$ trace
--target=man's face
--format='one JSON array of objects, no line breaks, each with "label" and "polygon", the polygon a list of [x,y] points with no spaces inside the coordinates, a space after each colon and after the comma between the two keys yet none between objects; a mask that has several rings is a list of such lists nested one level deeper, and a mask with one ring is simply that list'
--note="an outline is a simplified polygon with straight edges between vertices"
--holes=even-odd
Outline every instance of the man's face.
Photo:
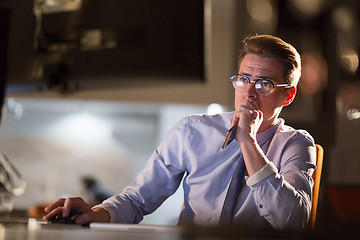
[{"label": "man's face", "polygon": [[[237,112],[240,109],[241,105],[249,106],[249,102],[252,107],[262,111],[264,119],[262,126],[259,131],[265,130],[273,124],[281,111],[283,104],[288,98],[289,90],[282,87],[275,88],[275,90],[269,95],[265,96],[258,94],[253,83],[250,83],[247,90],[241,90],[235,89],[235,108]],[[286,83],[283,74],[283,67],[279,61],[273,58],[264,57],[254,54],[247,54],[242,61],[239,68],[239,74],[250,76],[250,77],[263,78],[273,81],[274,83],[281,84]]]}]

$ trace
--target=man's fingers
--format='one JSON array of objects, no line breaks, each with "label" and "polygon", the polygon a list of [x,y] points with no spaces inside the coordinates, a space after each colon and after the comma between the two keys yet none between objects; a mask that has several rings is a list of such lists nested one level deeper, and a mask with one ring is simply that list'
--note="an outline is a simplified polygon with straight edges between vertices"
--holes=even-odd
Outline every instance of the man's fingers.
[{"label": "man's fingers", "polygon": [[64,204],[64,208],[62,213],[63,217],[67,217],[69,214],[72,206],[73,200],[70,198],[66,198]]},{"label": "man's fingers", "polygon": [[44,209],[45,212],[48,213],[49,213],[55,209],[60,206],[63,206],[64,204],[65,199],[59,199]]},{"label": "man's fingers", "polygon": [[45,220],[49,220],[56,215],[61,213],[62,211],[62,216],[64,217],[68,217],[72,209],[79,213],[83,213],[87,212],[91,210],[91,208],[83,199],[79,197],[74,197],[76,198],[68,198],[64,199],[64,198],[59,199],[44,209],[47,214],[43,219]]},{"label": "man's fingers", "polygon": [[241,105],[239,109],[234,114],[232,120],[232,126],[237,125],[239,124],[240,116],[243,114],[251,114],[249,115],[253,114],[254,111],[243,105]]},{"label": "man's fingers", "polygon": [[258,110],[252,106],[245,105],[241,105],[239,111],[241,113],[246,113],[251,114],[255,111]]},{"label": "man's fingers", "polygon": [[78,213],[83,213],[88,211],[92,208],[81,198],[79,197],[75,197],[73,198],[67,198],[64,203],[64,207],[63,216],[66,217],[70,213],[71,209],[75,209]]},{"label": "man's fingers", "polygon": [[232,126],[237,125],[239,121],[239,117],[235,112],[232,119]]},{"label": "man's fingers", "polygon": [[43,217],[44,222],[45,221],[48,221],[54,217],[59,214],[63,211],[63,207],[60,206],[56,208],[49,212],[48,213],[48,214]]},{"label": "man's fingers", "polygon": [[257,102],[256,101],[252,101],[248,100],[244,103],[243,107],[244,106],[252,110],[259,110],[259,106]]},{"label": "man's fingers", "polygon": [[61,198],[57,200],[44,209],[44,210],[47,214],[43,217],[43,220],[48,221],[54,217],[55,216],[59,214],[63,211],[64,207],[63,207],[65,200],[66,199]]}]

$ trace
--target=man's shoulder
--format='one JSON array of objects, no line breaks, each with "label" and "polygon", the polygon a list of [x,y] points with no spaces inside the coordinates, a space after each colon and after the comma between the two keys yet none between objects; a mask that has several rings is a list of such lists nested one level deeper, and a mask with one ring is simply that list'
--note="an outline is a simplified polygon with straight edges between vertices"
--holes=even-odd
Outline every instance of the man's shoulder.
[{"label": "man's shoulder", "polygon": [[216,124],[227,125],[230,123],[231,125],[232,115],[233,117],[233,112],[223,112],[225,113],[212,114],[214,115],[206,114],[195,114],[187,116],[187,122],[191,124],[207,124],[211,125]]},{"label": "man's shoulder", "polygon": [[297,139],[298,140],[303,139],[304,141],[308,141],[312,143],[314,143],[314,139],[310,133],[306,130],[302,129],[296,129],[291,126],[285,124],[285,123],[283,119],[280,119],[281,122],[275,135],[282,138],[293,139],[293,140]]},{"label": "man's shoulder", "polygon": [[215,120],[231,120],[233,115],[233,112],[222,112],[224,113],[210,114],[203,113],[201,114],[193,114],[186,117],[193,121],[198,121]]}]

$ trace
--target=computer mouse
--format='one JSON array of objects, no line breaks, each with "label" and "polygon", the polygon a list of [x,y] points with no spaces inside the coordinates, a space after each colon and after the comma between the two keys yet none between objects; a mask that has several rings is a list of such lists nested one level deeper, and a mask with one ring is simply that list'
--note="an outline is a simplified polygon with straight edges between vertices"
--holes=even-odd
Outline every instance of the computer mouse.
[{"label": "computer mouse", "polygon": [[50,223],[57,224],[76,224],[75,221],[75,220],[79,215],[78,213],[71,211],[67,217],[63,217],[61,213],[55,216],[51,219],[49,221]]}]

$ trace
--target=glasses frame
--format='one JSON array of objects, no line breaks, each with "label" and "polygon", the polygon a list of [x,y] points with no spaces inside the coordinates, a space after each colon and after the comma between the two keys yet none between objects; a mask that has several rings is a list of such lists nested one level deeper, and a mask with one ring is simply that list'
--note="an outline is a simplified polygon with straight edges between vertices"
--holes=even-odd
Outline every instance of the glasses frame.
[{"label": "glasses frame", "polygon": [[[248,84],[253,83],[254,83],[255,86],[259,81],[264,80],[268,81],[272,86],[272,90],[267,94],[264,94],[260,93],[256,87],[255,88],[258,93],[259,94],[265,96],[266,96],[272,93],[277,87],[282,87],[289,88],[293,87],[291,85],[287,83],[281,84],[277,84],[270,80],[265,78],[249,76],[245,75],[237,74],[230,77],[231,82],[234,88],[236,89],[236,87],[234,83],[234,79],[237,77],[242,77],[248,80]],[[253,80],[250,79],[252,78]]]}]

